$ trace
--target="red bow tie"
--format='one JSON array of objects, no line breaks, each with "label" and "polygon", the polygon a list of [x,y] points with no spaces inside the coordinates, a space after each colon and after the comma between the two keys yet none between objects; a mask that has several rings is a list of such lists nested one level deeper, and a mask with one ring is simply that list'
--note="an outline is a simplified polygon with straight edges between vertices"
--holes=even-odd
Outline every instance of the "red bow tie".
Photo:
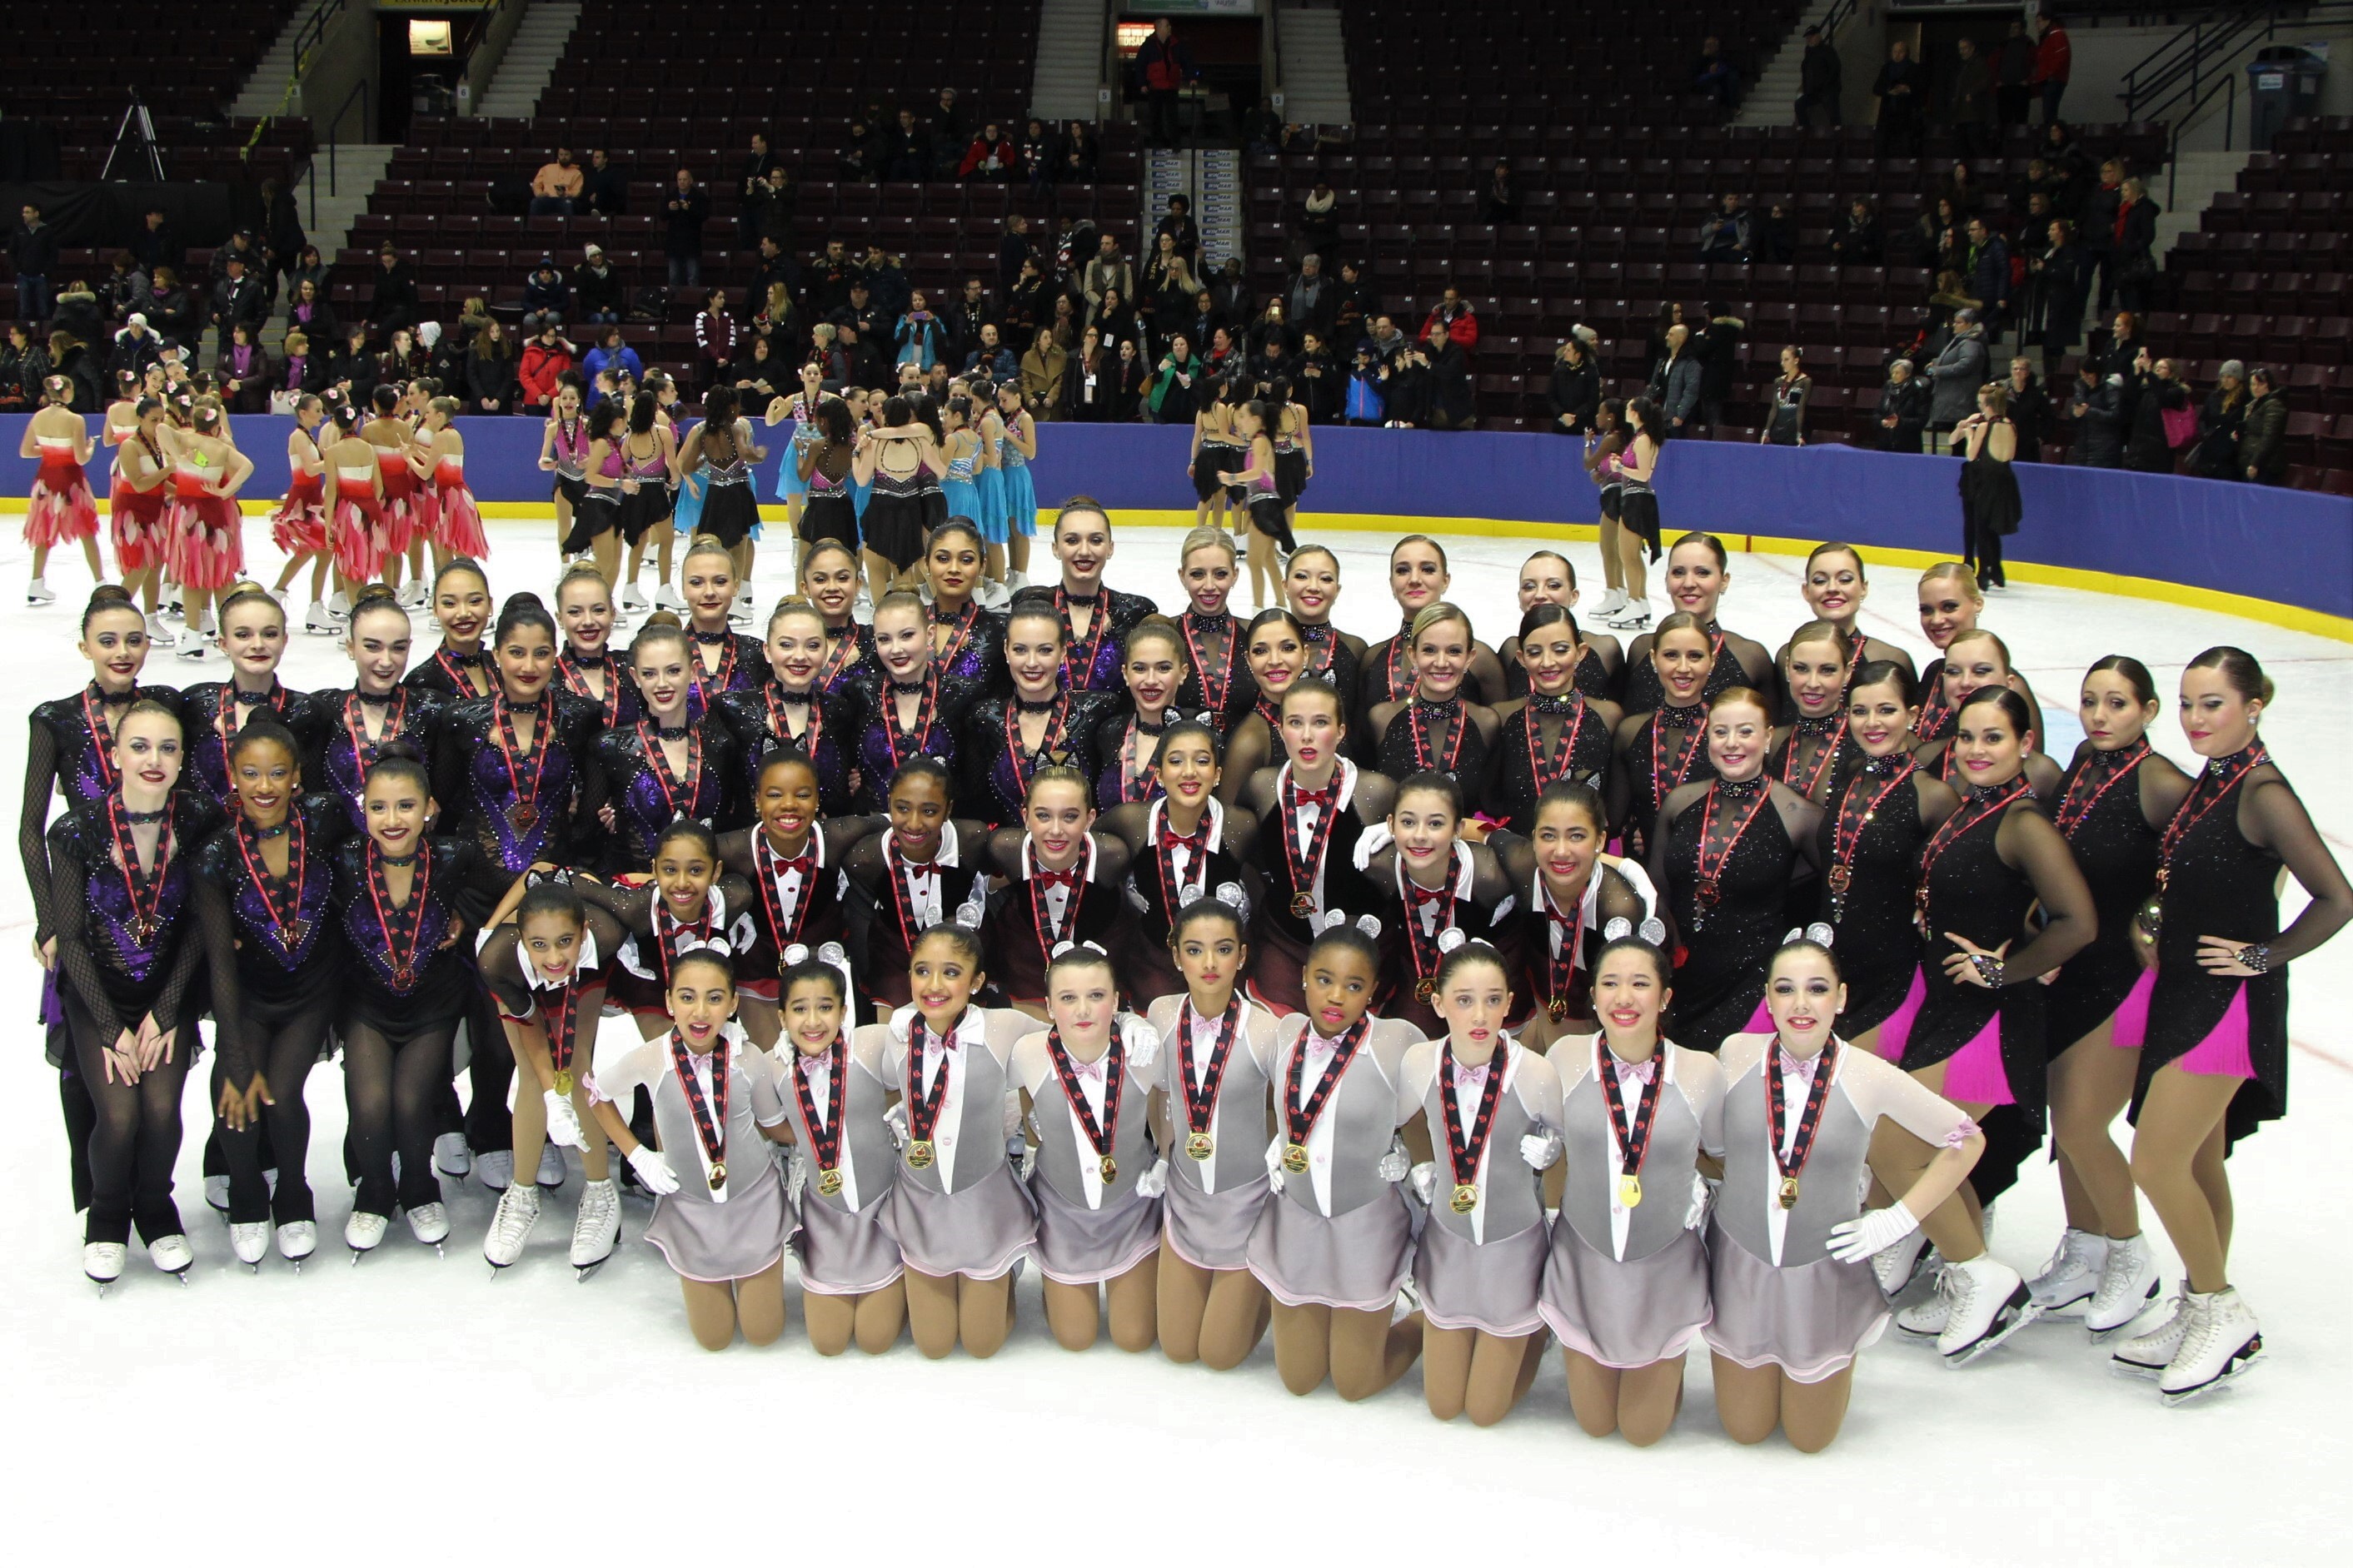
[{"label": "red bow tie", "polygon": [[1067,889],[1075,890],[1081,879],[1075,868],[1060,871],[1050,870],[1040,867],[1034,871],[1032,880],[1047,888],[1060,886]]},{"label": "red bow tie", "polygon": [[1293,806],[1303,806],[1312,805],[1328,807],[1335,804],[1337,794],[1336,782],[1320,790],[1311,790],[1294,787]]},{"label": "red bow tie", "polygon": [[1191,835],[1179,834],[1164,825],[1159,835],[1159,847],[1163,852],[1183,847],[1198,855],[1202,852],[1207,831],[1198,829]]},{"label": "red bow tie", "polygon": [[1452,891],[1451,887],[1443,887],[1434,889],[1427,889],[1409,879],[1405,883],[1405,891],[1417,910],[1428,905],[1438,903],[1451,897]]}]

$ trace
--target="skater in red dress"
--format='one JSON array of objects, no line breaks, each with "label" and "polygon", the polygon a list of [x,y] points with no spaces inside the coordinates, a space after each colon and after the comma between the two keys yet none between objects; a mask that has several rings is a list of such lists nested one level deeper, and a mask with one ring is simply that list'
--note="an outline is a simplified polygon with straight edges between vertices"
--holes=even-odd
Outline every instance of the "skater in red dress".
[{"label": "skater in red dress", "polygon": [[329,535],[339,593],[356,605],[360,589],[375,581],[384,569],[388,536],[383,508],[384,484],[375,447],[356,433],[363,416],[355,406],[343,403],[332,411],[332,437],[321,452],[325,468],[332,477],[334,497]]},{"label": "skater in red dress", "polygon": [[327,609],[325,585],[332,557],[329,549],[323,459],[318,437],[326,420],[325,405],[318,395],[303,395],[296,406],[297,427],[288,436],[289,488],[273,520],[273,542],[288,558],[273,591],[281,596],[307,562],[311,566],[311,592],[305,617],[306,633],[332,636],[336,629]]},{"label": "skater in red dress", "polygon": [[170,644],[159,636],[163,625],[156,613],[164,549],[162,517],[168,494],[164,485],[170,472],[161,433],[166,418],[166,405],[159,398],[145,395],[137,405],[138,423],[134,433],[118,446],[111,502],[111,526],[118,564],[125,588],[143,605],[152,640],[161,647]]},{"label": "skater in red dress", "polygon": [[84,468],[94,449],[83,417],[70,410],[71,383],[65,377],[52,375],[43,382],[44,406],[28,420],[20,448],[20,457],[38,459],[39,466],[30,489],[24,535],[34,554],[27,602],[37,605],[55,600],[44,580],[49,551],[60,543],[79,542],[83,547],[94,581],[103,581],[105,574],[96,541],[98,513]]},{"label": "skater in red dress", "polygon": [[189,637],[181,650],[183,658],[203,658],[208,638],[216,630],[209,609],[216,595],[238,579],[243,570],[242,514],[235,496],[255,469],[251,459],[237,451],[227,436],[225,416],[218,405],[209,401],[197,405],[191,431],[176,443],[170,500],[165,513],[167,564],[182,592]]},{"label": "skater in red dress", "polygon": [[464,440],[452,423],[460,406],[456,399],[442,395],[429,402],[417,445],[409,450],[409,467],[421,481],[430,481],[433,552],[437,572],[453,557],[485,558],[490,551],[475,500],[464,479]]}]

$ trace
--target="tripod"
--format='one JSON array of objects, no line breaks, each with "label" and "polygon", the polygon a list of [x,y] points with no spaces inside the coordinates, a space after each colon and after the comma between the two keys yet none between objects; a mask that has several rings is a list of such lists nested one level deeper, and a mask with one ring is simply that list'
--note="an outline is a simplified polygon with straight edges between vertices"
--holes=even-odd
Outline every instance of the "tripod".
[{"label": "tripod", "polygon": [[104,181],[117,178],[115,169],[117,159],[124,159],[126,172],[119,177],[126,181],[143,180],[160,184],[164,181],[163,162],[149,111],[134,88],[114,137],[100,179]]}]

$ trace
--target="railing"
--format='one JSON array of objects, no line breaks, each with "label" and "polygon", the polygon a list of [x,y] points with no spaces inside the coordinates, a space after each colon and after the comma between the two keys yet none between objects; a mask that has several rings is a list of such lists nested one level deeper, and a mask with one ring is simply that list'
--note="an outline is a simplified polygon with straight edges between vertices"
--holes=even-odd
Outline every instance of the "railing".
[{"label": "railing", "polygon": [[2353,19],[2353,0],[2270,0],[2264,4],[2240,5],[2214,13],[2184,28],[2125,73],[2119,92],[2127,121],[2166,121],[2168,124],[2167,205],[2171,205],[2176,194],[2174,174],[2184,133],[2203,121],[2217,96],[2224,99],[2223,151],[2231,151],[2236,111],[2236,88],[2246,51],[2272,40],[2284,27],[2297,30]]},{"label": "railing", "polygon": [[467,94],[467,113],[478,112],[480,96],[499,66],[529,5],[529,0],[494,0],[482,13],[465,60],[457,76],[459,88]]},{"label": "railing", "polygon": [[1102,7],[1103,24],[1102,70],[1098,89],[1096,123],[1123,117],[1125,95],[1125,67],[1118,47],[1118,6],[1106,3]]},{"label": "railing", "polygon": [[[363,125],[373,125],[372,107],[373,96],[371,79],[363,74],[326,123],[329,129],[325,142],[328,169],[329,195],[333,196],[339,194],[337,155],[340,138],[336,132],[354,100],[359,101]],[[315,230],[318,225],[317,204],[317,153],[315,148],[307,172],[310,201],[310,226]]]},{"label": "railing", "polygon": [[321,0],[296,34],[292,49],[293,59],[280,103],[273,113],[261,117],[239,154],[241,161],[249,161],[252,152],[277,117],[291,114],[313,50],[322,39],[328,26],[349,0]]}]

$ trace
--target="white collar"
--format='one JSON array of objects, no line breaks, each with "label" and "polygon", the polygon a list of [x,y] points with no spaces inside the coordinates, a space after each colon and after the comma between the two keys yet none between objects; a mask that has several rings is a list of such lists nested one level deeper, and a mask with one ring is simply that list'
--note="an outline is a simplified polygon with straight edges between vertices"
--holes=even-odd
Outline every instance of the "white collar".
[{"label": "white collar", "polygon": [[[1455,868],[1452,894],[1458,900],[1471,898],[1475,883],[1475,863],[1469,846],[1458,839],[1452,847]],[[1393,869],[1397,880],[1398,896],[1401,902],[1405,900],[1409,879],[1401,850],[1393,859]]]},{"label": "white collar", "polygon": [[[911,1003],[892,1011],[890,1026],[893,1039],[903,1046],[910,1044],[920,1016],[917,1007]],[[968,1004],[964,1014],[944,1041],[945,1047],[952,1049],[972,1043],[966,1037],[967,1032],[979,1026],[985,1037],[985,1026],[977,1005]]]},{"label": "white collar", "polygon": [[[943,824],[940,846],[932,862],[906,864],[954,868],[959,865],[959,840],[955,822],[951,819]],[[882,837],[886,857],[896,843],[894,830],[885,828]]]},{"label": "white collar", "polygon": [[[1084,850],[1078,870],[1082,867],[1081,880],[1090,882],[1094,881],[1097,866],[1098,846],[1092,830],[1084,836]],[[1033,858],[1031,836],[1026,829],[1022,836],[1019,858],[1023,881],[1030,879],[1036,868]]]},{"label": "white collar", "polygon": [[[1336,791],[1333,808],[1335,812],[1346,810],[1352,803],[1359,774],[1356,765],[1345,756],[1339,758],[1334,782]],[[1281,802],[1283,793],[1292,784],[1293,765],[1287,759],[1279,772],[1275,785],[1277,802]]]},{"label": "white collar", "polygon": [[578,959],[573,972],[561,980],[548,980],[527,955],[522,957],[522,966],[526,975],[529,989],[551,993],[558,992],[575,982],[582,972],[596,969],[601,962],[593,930],[583,925]]},{"label": "white collar", "polygon": [[[1221,850],[1225,815],[1222,805],[1213,794],[1208,798],[1205,820],[1208,827],[1204,848],[1212,853]],[[1166,795],[1154,797],[1147,808],[1147,819],[1145,831],[1146,843],[1156,847],[1162,823],[1166,815]]]}]

